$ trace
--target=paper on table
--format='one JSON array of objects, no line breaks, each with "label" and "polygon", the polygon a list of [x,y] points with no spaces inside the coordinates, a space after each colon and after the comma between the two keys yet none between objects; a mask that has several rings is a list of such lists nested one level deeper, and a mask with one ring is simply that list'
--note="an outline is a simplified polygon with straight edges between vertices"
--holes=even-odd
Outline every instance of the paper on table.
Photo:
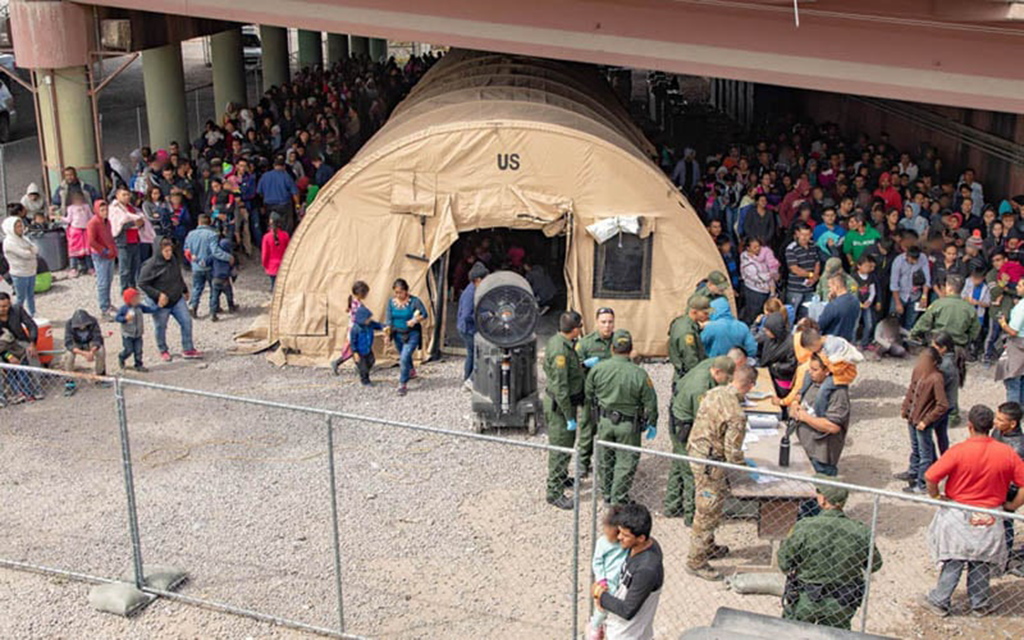
[{"label": "paper on table", "polygon": [[778,424],[778,420],[776,416],[769,414],[749,414],[747,418],[748,427],[752,429],[766,430],[771,429],[777,429]]}]

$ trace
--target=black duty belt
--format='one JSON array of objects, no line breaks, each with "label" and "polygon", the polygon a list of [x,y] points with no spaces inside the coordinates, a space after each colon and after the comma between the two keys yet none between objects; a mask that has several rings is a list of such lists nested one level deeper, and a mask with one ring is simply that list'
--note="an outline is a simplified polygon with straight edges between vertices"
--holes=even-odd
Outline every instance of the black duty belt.
[{"label": "black duty belt", "polygon": [[613,425],[617,425],[623,422],[636,422],[636,416],[625,414],[617,410],[608,410],[600,406],[598,410],[599,414],[599,418],[607,418],[611,421]]}]

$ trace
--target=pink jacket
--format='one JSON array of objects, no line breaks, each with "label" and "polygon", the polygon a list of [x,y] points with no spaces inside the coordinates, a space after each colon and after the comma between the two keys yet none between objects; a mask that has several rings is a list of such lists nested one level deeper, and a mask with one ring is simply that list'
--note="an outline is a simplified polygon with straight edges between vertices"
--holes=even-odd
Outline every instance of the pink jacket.
[{"label": "pink jacket", "polygon": [[151,243],[155,240],[156,234],[147,216],[133,206],[129,205],[128,207],[115,200],[109,204],[109,214],[108,219],[110,223],[112,235],[117,238],[125,225],[132,224],[138,219],[142,219],[144,223],[143,227],[139,228],[140,242],[147,243]]},{"label": "pink jacket", "polygon": [[77,229],[85,229],[93,213],[89,205],[84,204],[72,205],[67,206],[66,211],[65,221],[68,226]]},{"label": "pink jacket", "polygon": [[276,276],[288,245],[290,239],[289,234],[282,230],[277,230],[277,242],[274,241],[274,231],[269,231],[263,236],[261,249],[262,253],[261,258],[264,269],[267,275],[272,276]]},{"label": "pink jacket", "polygon": [[760,293],[770,293],[772,283],[779,272],[780,264],[769,247],[762,246],[758,254],[754,257],[747,251],[743,251],[740,257],[741,269],[741,276],[747,288]]}]

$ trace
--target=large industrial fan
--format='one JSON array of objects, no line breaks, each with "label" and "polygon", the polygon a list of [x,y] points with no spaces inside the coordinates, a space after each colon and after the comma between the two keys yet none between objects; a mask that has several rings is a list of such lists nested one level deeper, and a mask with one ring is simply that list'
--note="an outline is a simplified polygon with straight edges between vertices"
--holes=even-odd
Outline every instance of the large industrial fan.
[{"label": "large industrial fan", "polygon": [[475,427],[478,432],[492,427],[526,427],[531,435],[536,433],[538,417],[542,411],[537,388],[536,359],[537,351],[535,329],[539,319],[539,309],[530,285],[522,276],[510,271],[501,271],[488,275],[477,288],[474,296],[476,328],[475,345],[475,367],[472,377],[473,384],[472,405]]}]

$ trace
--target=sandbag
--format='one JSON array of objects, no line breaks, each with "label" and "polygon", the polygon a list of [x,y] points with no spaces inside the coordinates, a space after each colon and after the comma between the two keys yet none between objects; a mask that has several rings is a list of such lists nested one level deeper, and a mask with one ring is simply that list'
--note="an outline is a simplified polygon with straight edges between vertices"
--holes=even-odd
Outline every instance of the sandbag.
[{"label": "sandbag", "polygon": [[740,573],[726,577],[726,587],[739,594],[753,594],[782,596],[785,587],[786,577],[782,573],[774,572],[772,573]]},{"label": "sandbag", "polygon": [[110,583],[94,586],[89,593],[89,603],[94,609],[123,616],[130,616],[142,608],[154,599],[154,596],[149,595],[137,589],[134,585],[126,583]]}]

